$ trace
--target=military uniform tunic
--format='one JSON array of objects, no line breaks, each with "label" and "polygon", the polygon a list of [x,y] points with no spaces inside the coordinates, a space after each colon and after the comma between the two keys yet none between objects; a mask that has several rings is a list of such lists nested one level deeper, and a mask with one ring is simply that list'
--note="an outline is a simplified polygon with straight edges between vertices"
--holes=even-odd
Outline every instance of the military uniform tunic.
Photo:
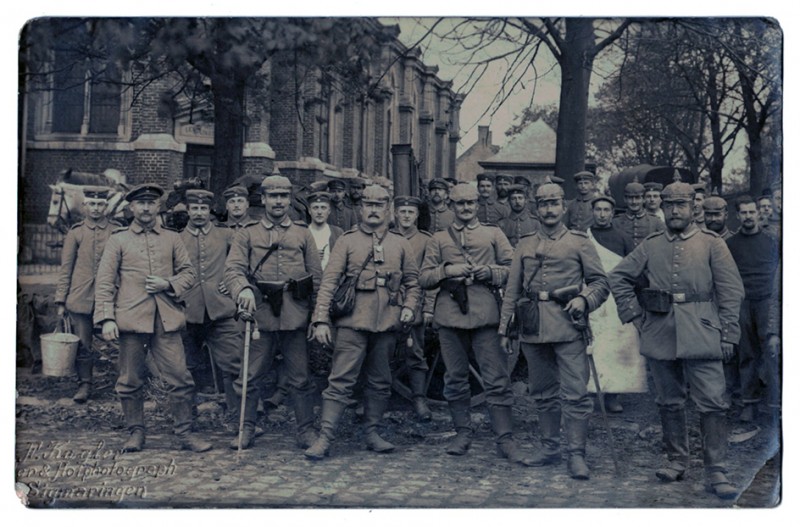
[{"label": "military uniform tunic", "polygon": [[538,305],[539,317],[538,335],[520,335],[521,349],[528,363],[529,390],[540,412],[553,412],[561,410],[566,418],[581,420],[589,417],[593,406],[586,387],[590,374],[584,337],[562,305],[545,296],[557,289],[570,286],[580,286],[580,294],[586,302],[586,313],[593,311],[605,301],[609,293],[608,282],[598,254],[588,235],[581,231],[568,230],[563,224],[551,234],[540,231],[522,238],[513,258],[501,314],[499,333],[505,335],[517,302],[527,290],[533,294]]},{"label": "military uniform tunic", "polygon": [[468,313],[463,315],[458,305],[442,288],[438,293],[434,310],[434,321],[439,327],[439,337],[442,358],[446,368],[444,396],[448,402],[468,401],[471,394],[469,382],[469,350],[474,353],[485,388],[487,404],[497,406],[512,406],[514,396],[511,391],[507,356],[501,348],[496,328],[499,320],[499,309],[492,288],[502,288],[507,280],[513,249],[499,227],[483,225],[476,218],[468,225],[454,223],[448,230],[435,233],[428,243],[420,278],[421,286],[427,289],[436,288],[446,277],[445,268],[448,264],[467,263],[467,260],[449,233],[454,232],[474,266],[490,266],[492,278],[486,284],[475,281],[467,286]]},{"label": "military uniform tunic", "polygon": [[62,259],[54,300],[55,304],[65,304],[66,309],[70,314],[74,332],[79,336],[81,345],[78,350],[78,374],[82,382],[91,378],[91,363],[83,367],[81,361],[92,360],[92,336],[95,293],[95,278],[106,243],[113,229],[121,226],[105,217],[96,222],[90,218],[75,224],[66,235],[61,255]]},{"label": "military uniform tunic", "polygon": [[[341,317],[333,322],[337,329],[332,364],[327,388],[323,392],[322,399],[350,403],[353,389],[363,366],[366,373],[365,398],[373,400],[385,400],[390,397],[392,380],[389,358],[396,346],[396,330],[400,329],[400,315],[404,307],[414,311],[420,300],[416,256],[410,244],[402,235],[388,231],[380,242],[384,261],[376,263],[373,255],[356,279],[355,306],[352,314]],[[329,311],[332,297],[340,280],[345,276],[355,276],[381,237],[363,224],[352,229],[339,238],[324,273],[312,321],[331,325]],[[400,293],[394,306],[390,301],[390,293],[386,281],[389,274],[401,272],[399,288]]]},{"label": "military uniform tunic", "polygon": [[347,207],[345,203],[340,201],[339,203],[331,202],[330,209],[331,211],[328,220],[328,224],[337,226],[346,232],[359,223],[359,219],[352,208]]},{"label": "military uniform tunic", "polygon": [[529,234],[538,230],[540,226],[538,218],[526,208],[520,212],[516,212],[512,211],[508,217],[501,221],[500,226],[506,236],[513,247],[517,247],[519,241],[522,236]]},{"label": "military uniform tunic", "polygon": [[655,232],[664,230],[665,226],[663,222],[656,216],[643,211],[636,215],[632,215],[626,212],[615,217],[613,221],[615,226],[633,239],[635,246],[638,246],[646,237]]},{"label": "military uniform tunic", "polygon": [[[287,216],[279,225],[265,217],[261,221],[251,223],[235,234],[225,265],[224,276],[225,283],[233,298],[237,299],[244,288],[252,290],[256,299],[255,320],[261,333],[261,339],[251,341],[250,358],[248,365],[248,398],[257,391],[255,380],[265,374],[279,351],[283,355],[288,386],[305,397],[312,389],[308,377],[307,345],[305,332],[314,303],[314,294],[302,299],[296,299],[286,286],[282,292],[282,307],[278,317],[274,314],[270,305],[262,299],[262,294],[247,280],[247,273],[255,271],[255,281],[282,282],[286,285],[291,278],[297,280],[311,275],[314,291],[318,290],[322,273],[319,255],[313,237],[303,222],[294,222]],[[240,374],[234,385],[237,394],[241,395],[244,377]],[[278,246],[256,271],[260,261],[274,243]]]},{"label": "military uniform tunic", "polygon": [[[721,342],[738,343],[740,337],[739,318],[739,307],[744,296],[743,285],[734,261],[724,241],[713,232],[691,225],[682,233],[674,234],[664,231],[650,235],[610,273],[610,282],[618,307],[620,319],[625,323],[640,315],[644,316],[640,352],[647,357],[662,360],[687,359],[722,359]],[[651,288],[676,293],[689,293],[713,296],[714,301],[674,303],[668,313],[645,312],[634,292],[635,280],[642,274],[647,276]]]},{"label": "military uniform tunic", "polygon": [[433,233],[444,230],[452,224],[455,218],[455,214],[452,209],[448,207],[446,203],[442,202],[440,209],[436,209],[431,202],[429,207],[430,221],[430,231]]},{"label": "military uniform tunic", "polygon": [[484,224],[495,225],[499,225],[500,221],[505,218],[510,214],[510,208],[506,205],[499,203],[493,198],[486,199],[479,196],[478,203],[477,216],[480,222]]},{"label": "military uniform tunic", "polygon": [[114,229],[120,227],[119,224],[109,222],[105,217],[96,222],[88,218],[83,221],[76,223],[66,235],[62,252],[62,259],[57,286],[54,299],[54,303],[64,303],[67,310],[72,313],[91,315],[93,311],[95,298],[95,278],[106,243]]},{"label": "military uniform tunic", "polygon": [[202,363],[202,344],[206,343],[216,364],[220,367],[226,378],[226,384],[238,375],[241,362],[242,340],[243,335],[240,326],[234,318],[237,309],[236,304],[230,296],[219,291],[223,282],[226,259],[234,231],[226,226],[209,223],[202,228],[196,228],[190,223],[181,234],[182,239],[198,276],[196,284],[181,297],[186,303],[187,328],[184,342],[189,370],[193,370]]},{"label": "military uniform tunic", "polygon": [[586,196],[579,195],[574,199],[567,202],[565,215],[563,221],[567,228],[580,231],[585,231],[590,227],[593,222],[593,216],[591,200],[595,198],[597,193],[591,193]]},{"label": "military uniform tunic", "polygon": [[[182,304],[177,300],[195,284],[196,273],[183,243],[178,233],[156,225],[146,229],[135,220],[129,227],[116,230],[108,240],[97,273],[94,322],[99,324],[111,320],[115,321],[120,332],[119,373],[115,389],[121,398],[140,399],[145,380],[145,353],[150,354],[173,402],[187,403],[192,400],[194,383],[186,367],[186,360],[179,330],[185,326],[185,317]],[[145,290],[146,277],[152,275],[166,279],[170,286],[168,290],[153,294]]]}]

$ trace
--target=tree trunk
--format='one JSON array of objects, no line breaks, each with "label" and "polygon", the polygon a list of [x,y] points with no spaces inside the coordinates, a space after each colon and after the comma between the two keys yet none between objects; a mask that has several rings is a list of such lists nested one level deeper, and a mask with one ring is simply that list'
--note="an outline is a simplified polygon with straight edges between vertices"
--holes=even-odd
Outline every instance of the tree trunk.
[{"label": "tree trunk", "polygon": [[564,179],[564,188],[568,198],[575,196],[574,174],[585,169],[586,145],[586,133],[590,76],[595,52],[594,36],[592,18],[567,18],[566,23],[566,33],[560,59],[561,81],[557,136],[555,175]]},{"label": "tree trunk", "polygon": [[214,96],[214,149],[210,190],[218,196],[234,181],[243,175],[243,150],[245,138],[243,120],[245,113],[245,82],[233,76],[220,75],[211,79]]},{"label": "tree trunk", "polygon": [[763,157],[763,152],[762,141],[760,132],[752,133],[748,132],[749,144],[747,148],[750,172],[750,194],[755,198],[759,197],[766,186],[767,180],[766,169]]}]

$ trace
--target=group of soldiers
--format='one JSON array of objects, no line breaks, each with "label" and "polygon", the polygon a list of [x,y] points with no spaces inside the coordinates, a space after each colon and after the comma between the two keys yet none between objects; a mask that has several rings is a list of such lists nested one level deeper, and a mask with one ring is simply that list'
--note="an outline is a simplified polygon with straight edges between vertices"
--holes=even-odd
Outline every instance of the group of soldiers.
[{"label": "group of soldiers", "polygon": [[[445,369],[444,392],[456,434],[444,449],[450,455],[467,455],[474,434],[470,414],[470,354],[476,359],[499,456],[525,466],[543,466],[562,462],[561,435],[566,437],[567,470],[574,479],[590,478],[585,456],[588,424],[594,405],[587,388],[590,373],[587,347],[593,342],[588,316],[613,296],[621,322],[635,325],[652,380],[662,423],[667,462],[655,473],[663,482],[681,480],[688,465],[689,451],[685,404],[690,395],[701,416],[704,463],[709,490],[726,500],[738,494],[725,475],[726,415],[733,399],[743,406],[741,418],[752,420],[761,396],[765,367],[769,409],[780,408],[779,363],[779,245],[775,223],[760,217],[754,200],[744,197],[735,204],[742,227],[733,235],[725,230],[727,204],[717,196],[703,200],[704,190],[681,181],[666,185],[631,183],[625,187],[625,211],[615,217],[615,199],[596,191],[597,178],[590,171],[574,175],[579,196],[570,202],[555,177],[536,187],[525,178],[479,175],[477,185],[437,179],[429,181],[427,203],[414,196],[391,196],[391,187],[356,180],[349,190],[342,179],[316,183],[303,200],[309,222],[296,218],[292,182],[282,175],[267,175],[260,186],[263,217],[248,215],[248,189],[235,186],[223,192],[228,217],[224,223],[212,220],[213,193],[198,188],[185,191],[189,223],[181,233],[164,227],[157,216],[164,190],[154,184],[139,185],[126,195],[134,221],[125,228],[104,218],[105,189],[89,187],[85,192],[86,218],[67,233],[56,301],[61,312],[68,311],[81,338],[76,402],[90,398],[92,326],[101,326],[103,339],[119,341],[119,374],[116,385],[129,433],[121,450],[133,453],[145,447],[143,392],[148,352],[152,367],[168,388],[177,447],[202,452],[213,445],[192,431],[194,382],[186,361],[205,343],[222,374],[229,430],[238,434],[230,448],[252,448],[260,431],[256,425],[260,380],[275,368],[293,403],[298,446],[310,460],[328,457],[342,415],[353,400],[357,383],[362,388],[367,449],[386,454],[396,447],[379,435],[379,426],[393,388],[390,358],[400,346],[407,362],[417,418],[431,419],[425,396],[424,327],[435,327]],[[514,438],[509,353],[519,348],[528,365],[528,392],[536,407],[542,443],[535,456],[527,456]],[[309,374],[309,346],[332,352],[331,369],[322,396],[319,431],[315,427],[315,388]],[[596,243],[622,257],[614,269],[603,269]],[[606,396],[609,411],[623,411],[613,393]],[[418,229],[423,210],[431,233]],[[770,213],[781,212],[778,196]]]}]

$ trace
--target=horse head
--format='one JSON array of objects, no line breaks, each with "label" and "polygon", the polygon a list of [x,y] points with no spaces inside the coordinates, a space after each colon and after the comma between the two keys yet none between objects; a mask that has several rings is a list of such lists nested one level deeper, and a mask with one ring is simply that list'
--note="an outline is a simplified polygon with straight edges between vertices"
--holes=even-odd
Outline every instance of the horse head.
[{"label": "horse head", "polygon": [[51,192],[50,203],[47,220],[48,225],[64,233],[68,230],[71,223],[71,216],[69,203],[70,199],[64,184],[60,182],[54,185],[49,185]]}]

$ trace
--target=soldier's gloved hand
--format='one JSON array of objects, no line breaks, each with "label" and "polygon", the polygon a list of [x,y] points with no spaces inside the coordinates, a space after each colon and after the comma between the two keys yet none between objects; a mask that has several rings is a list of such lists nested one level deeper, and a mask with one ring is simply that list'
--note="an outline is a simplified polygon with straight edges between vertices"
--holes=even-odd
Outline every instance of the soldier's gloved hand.
[{"label": "soldier's gloved hand", "polygon": [[248,312],[254,312],[256,309],[256,303],[254,295],[252,290],[248,288],[244,288],[239,294],[237,299],[237,303],[240,310]]},{"label": "soldier's gloved hand", "polygon": [[414,319],[414,312],[410,308],[404,307],[401,312],[400,317],[400,322],[404,324],[410,324]]},{"label": "soldier's gloved hand", "polygon": [[569,303],[565,306],[564,310],[567,311],[571,318],[576,319],[582,318],[587,308],[587,304],[586,299],[580,296],[576,296],[576,297],[569,301]]},{"label": "soldier's gloved hand", "polygon": [[487,265],[476,267],[475,272],[475,278],[477,281],[486,282],[491,281],[492,275],[491,268]]},{"label": "soldier's gloved hand", "polygon": [[63,317],[66,311],[65,309],[65,305],[60,303],[58,304],[57,305],[57,316],[59,317]]},{"label": "soldier's gloved hand", "polygon": [[732,343],[722,341],[721,346],[723,358],[723,361],[727,362],[731,360],[734,355],[734,344]]},{"label": "soldier's gloved hand", "polygon": [[511,344],[511,340],[509,337],[505,336],[501,336],[500,341],[501,350],[502,348],[506,353],[511,354],[513,353],[513,349]]},{"label": "soldier's gloved hand", "polygon": [[118,327],[115,321],[111,320],[108,320],[103,323],[102,328],[102,335],[103,339],[107,341],[111,341],[115,340],[119,338],[119,332]]},{"label": "soldier's gloved hand", "polygon": [[325,346],[331,347],[332,345],[331,331],[329,325],[324,323],[317,323],[314,327],[314,338],[321,344]]},{"label": "soldier's gloved hand", "polygon": [[224,282],[225,281],[220,281],[219,285],[218,286],[218,290],[221,294],[225,295],[229,295],[229,291]]},{"label": "soldier's gloved hand", "polygon": [[770,358],[777,358],[779,354],[780,350],[780,337],[777,335],[771,335],[768,340],[767,345],[767,353]]},{"label": "soldier's gloved hand", "polygon": [[448,277],[458,277],[467,276],[472,273],[472,265],[465,263],[460,264],[453,264],[445,266],[445,275]]}]

